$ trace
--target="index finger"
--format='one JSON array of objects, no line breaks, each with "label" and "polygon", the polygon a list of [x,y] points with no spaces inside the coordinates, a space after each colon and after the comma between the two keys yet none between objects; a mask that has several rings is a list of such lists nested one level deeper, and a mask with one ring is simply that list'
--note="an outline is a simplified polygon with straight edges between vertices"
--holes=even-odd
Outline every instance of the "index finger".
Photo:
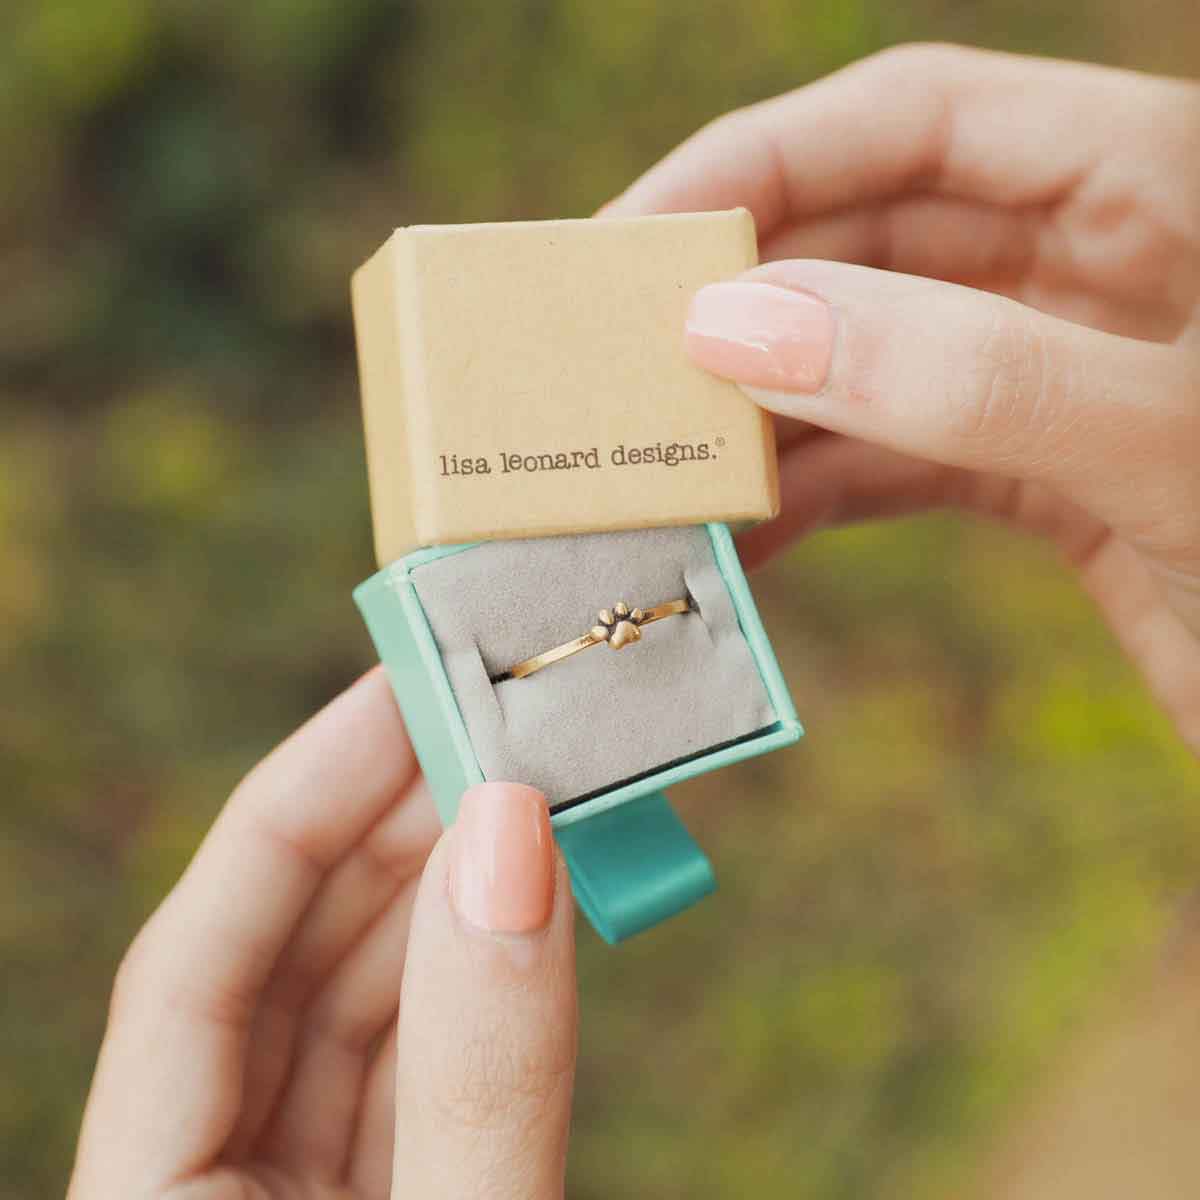
[{"label": "index finger", "polygon": [[359,680],[265,759],[235,791],[178,884],[136,940],[119,973],[110,1018],[81,1134],[71,1196],[148,1194],[209,1162],[231,1132],[241,1098],[245,1045],[259,997],[275,965],[329,869],[361,840],[416,776],[415,758],[384,674],[378,668]]},{"label": "index finger", "polygon": [[1048,204],[1068,194],[1110,146],[1124,140],[1116,126],[1137,117],[1128,106],[1129,82],[1139,77],[1116,70],[951,46],[909,45],[886,50],[808,86],[720,117],[673,151],[600,212],[604,216],[746,207],[754,214],[760,238],[768,237],[787,223],[918,190],[1005,206]]},{"label": "index finger", "polygon": [[414,777],[417,763],[383,670],[369,672],[275,749],[237,787],[181,879],[140,936],[127,973],[158,994],[225,1023],[250,1019],[259,992],[324,876],[369,831]]},{"label": "index finger", "polygon": [[178,884],[136,940],[122,967],[80,1139],[72,1196],[149,1194],[210,1161],[231,1133],[241,1098],[246,1042],[261,991],[328,871],[368,833],[416,777],[416,761],[384,673],[378,668],[363,677],[269,755],[235,791]]}]

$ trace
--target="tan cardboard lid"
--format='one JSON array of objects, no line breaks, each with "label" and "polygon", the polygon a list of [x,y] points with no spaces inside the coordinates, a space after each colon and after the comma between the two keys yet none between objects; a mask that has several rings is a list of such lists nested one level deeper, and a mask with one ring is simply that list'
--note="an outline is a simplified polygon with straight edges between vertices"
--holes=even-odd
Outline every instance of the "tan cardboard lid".
[{"label": "tan cardboard lid", "polygon": [[777,469],[772,422],[735,387],[695,367],[683,351],[683,325],[690,298],[699,286],[736,275],[757,261],[753,219],[741,210],[648,217],[412,227],[398,230],[354,276],[352,287],[377,557],[382,566],[422,545],[770,517],[778,511]]}]

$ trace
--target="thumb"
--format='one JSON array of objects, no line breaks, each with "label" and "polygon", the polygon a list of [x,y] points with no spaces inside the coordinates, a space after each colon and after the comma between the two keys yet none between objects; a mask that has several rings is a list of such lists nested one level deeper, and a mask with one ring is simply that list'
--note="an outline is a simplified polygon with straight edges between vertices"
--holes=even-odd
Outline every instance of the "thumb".
[{"label": "thumb", "polygon": [[1182,355],[1173,347],[1121,337],[1045,315],[1004,297],[938,281],[834,262],[797,260],[766,264],[733,281],[705,286],[693,299],[687,326],[687,348],[697,364],[739,383],[755,401],[775,412],[936,462],[1047,482],[1114,526],[1142,516],[1138,508],[1172,481],[1192,479],[1200,416],[1183,373]]},{"label": "thumb", "polygon": [[414,908],[402,990],[397,1039],[397,1109],[393,1196],[427,1200],[478,1195],[544,1200],[562,1197],[576,1048],[577,1023],[572,904],[568,877],[551,832],[546,799],[534,789],[511,783],[487,783],[465,792],[455,825],[444,834],[426,866]]}]

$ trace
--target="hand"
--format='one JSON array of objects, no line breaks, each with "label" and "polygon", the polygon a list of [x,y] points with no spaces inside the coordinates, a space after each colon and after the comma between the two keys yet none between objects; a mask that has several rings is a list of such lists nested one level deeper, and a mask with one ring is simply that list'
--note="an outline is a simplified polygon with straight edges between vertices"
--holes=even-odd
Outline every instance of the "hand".
[{"label": "hand", "polygon": [[237,789],[177,886],[136,939],[118,974],[108,1025],[84,1122],[69,1200],[240,1200],[251,1197],[327,1198],[496,1196],[538,1200],[561,1197],[575,1053],[576,1012],[571,891],[540,793],[514,784],[487,784],[466,793],[457,824],[442,836],[383,672],[369,673],[260,764]]},{"label": "hand", "polygon": [[951,505],[1015,522],[1058,543],[1191,746],[1200,751],[1200,95],[1195,85],[1098,68],[947,47],[913,46],[886,52],[806,88],[723,117],[687,141],[604,210],[604,216],[748,206],[756,217],[764,266],[698,293],[689,318],[688,346],[697,363],[735,381],[778,418],[783,514],[742,538],[742,553],[753,566],[814,526]]}]

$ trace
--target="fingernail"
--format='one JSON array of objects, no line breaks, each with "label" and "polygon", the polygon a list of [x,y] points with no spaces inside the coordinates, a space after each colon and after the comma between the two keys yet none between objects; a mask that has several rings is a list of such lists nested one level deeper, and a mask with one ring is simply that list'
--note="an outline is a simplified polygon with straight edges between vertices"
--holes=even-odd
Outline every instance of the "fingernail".
[{"label": "fingernail", "polygon": [[814,393],[824,386],[830,367],[835,325],[830,307],[815,296],[765,283],[732,280],[700,288],[693,299],[686,322],[686,349],[697,364],[714,373],[745,385],[788,391]]},{"label": "fingernail", "polygon": [[540,792],[524,785],[500,782],[479,784],[463,794],[455,824],[450,880],[451,898],[461,917],[478,928],[495,933],[530,933],[547,924],[553,907],[555,863],[547,802]]}]

